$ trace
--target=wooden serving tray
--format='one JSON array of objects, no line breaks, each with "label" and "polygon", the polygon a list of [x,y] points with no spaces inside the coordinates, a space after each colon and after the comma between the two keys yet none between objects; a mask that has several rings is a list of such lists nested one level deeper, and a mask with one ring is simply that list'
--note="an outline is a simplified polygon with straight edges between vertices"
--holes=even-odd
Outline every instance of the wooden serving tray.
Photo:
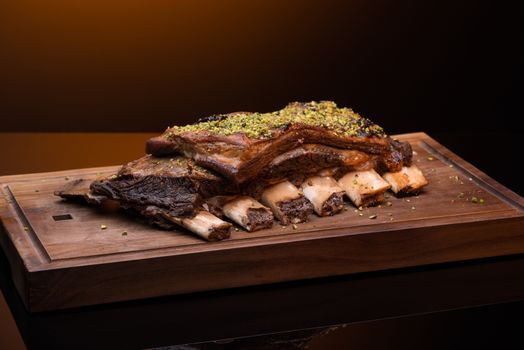
[{"label": "wooden serving tray", "polygon": [[404,198],[388,197],[391,206],[384,205],[359,211],[348,203],[346,211],[336,216],[323,218],[313,217],[310,222],[298,225],[296,229],[275,224],[274,228],[251,233],[235,230],[229,240],[211,243],[203,241],[184,231],[164,231],[144,224],[122,213],[110,214],[95,208],[64,201],[52,194],[55,190],[74,179],[114,173],[118,166],[0,177],[0,216],[3,226],[0,232],[0,242],[10,262],[14,282],[29,311],[40,311],[183,293],[388,269],[513,254],[524,252],[524,200],[448,150],[422,132],[396,136],[412,144],[415,154],[414,161],[425,173],[430,183],[420,196]]}]

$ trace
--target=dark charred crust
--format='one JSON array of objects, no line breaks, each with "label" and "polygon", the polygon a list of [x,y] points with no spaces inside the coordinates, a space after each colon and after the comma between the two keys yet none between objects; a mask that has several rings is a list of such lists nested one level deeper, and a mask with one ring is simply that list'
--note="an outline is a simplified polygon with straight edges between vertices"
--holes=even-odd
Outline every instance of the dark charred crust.
[{"label": "dark charred crust", "polygon": [[278,203],[279,208],[288,222],[297,223],[304,222],[308,220],[308,216],[313,212],[313,206],[309,200],[305,197],[301,197],[296,199],[282,202]]},{"label": "dark charred crust", "polygon": [[274,221],[273,216],[271,212],[264,208],[249,208],[247,211],[247,221],[246,226],[248,226],[251,231],[256,231],[258,230],[272,227]]},{"label": "dark charred crust", "polygon": [[203,122],[220,121],[226,119],[228,116],[228,114],[216,114],[218,115],[213,115],[201,118],[199,118],[197,122],[193,123],[195,124],[199,124],[197,123]]},{"label": "dark charred crust", "polygon": [[192,181],[186,178],[170,178],[155,176],[136,177],[130,176],[123,176],[116,179],[94,181],[91,185],[91,191],[96,194],[100,194],[119,201],[140,206],[151,205],[168,209],[176,216],[191,216],[195,214],[195,209],[201,202],[201,198],[196,189]]},{"label": "dark charred crust", "polygon": [[343,195],[344,197],[344,192],[338,192],[331,194],[331,196],[326,200],[322,206],[322,216],[329,216],[334,215],[342,211],[344,207],[344,202]]}]

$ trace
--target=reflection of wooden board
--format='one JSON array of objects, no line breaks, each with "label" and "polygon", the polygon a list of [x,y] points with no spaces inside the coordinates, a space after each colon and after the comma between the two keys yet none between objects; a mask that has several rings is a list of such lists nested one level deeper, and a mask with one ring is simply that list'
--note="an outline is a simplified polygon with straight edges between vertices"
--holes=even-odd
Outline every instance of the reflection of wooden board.
[{"label": "reflection of wooden board", "polygon": [[231,239],[213,243],[205,242],[184,231],[164,231],[144,224],[121,213],[104,213],[98,209],[64,201],[54,196],[52,192],[68,181],[79,178],[94,178],[98,173],[111,174],[119,167],[98,168],[1,177],[0,216],[2,220],[1,243],[10,261],[14,282],[29,310],[38,311],[166,295],[378,270],[512,254],[524,252],[524,199],[511,192],[422,133],[399,135],[402,140],[410,141],[416,153],[415,162],[425,173],[430,183],[420,196],[398,199],[390,195],[392,205],[365,209],[360,212],[348,204],[348,210],[339,215],[325,218],[313,217],[310,222],[298,225],[296,230],[276,224],[274,228],[251,233],[234,231]]}]

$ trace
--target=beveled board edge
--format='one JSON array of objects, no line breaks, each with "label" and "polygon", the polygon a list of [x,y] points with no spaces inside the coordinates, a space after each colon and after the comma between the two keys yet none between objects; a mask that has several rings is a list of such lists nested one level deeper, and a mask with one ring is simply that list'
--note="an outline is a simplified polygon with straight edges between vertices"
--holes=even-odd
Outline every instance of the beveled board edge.
[{"label": "beveled board edge", "polygon": [[[204,253],[168,256],[99,265],[81,266],[68,269],[33,272],[28,274],[31,285],[27,303],[31,311],[39,311],[187,293],[315,278],[426,265],[438,263],[455,262],[488,257],[518,254],[524,252],[524,232],[521,228],[524,223],[524,217],[516,217],[505,219],[495,219],[481,222],[481,230],[476,222],[466,222],[455,225],[444,225],[421,228],[407,228],[395,231],[382,231],[364,235],[343,235],[315,240],[289,241],[280,244],[260,246],[247,246],[232,250],[220,250]],[[368,254],[371,249],[375,252],[372,257]],[[493,237],[493,232],[498,232],[497,236]]]}]

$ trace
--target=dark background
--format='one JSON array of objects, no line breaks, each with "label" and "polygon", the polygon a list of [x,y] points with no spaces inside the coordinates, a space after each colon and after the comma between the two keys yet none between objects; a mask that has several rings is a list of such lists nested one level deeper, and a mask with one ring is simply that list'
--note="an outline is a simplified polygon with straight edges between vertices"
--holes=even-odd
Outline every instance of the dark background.
[{"label": "dark background", "polygon": [[523,14],[514,1],[395,1],[391,0],[241,1],[96,0],[84,1],[54,0],[0,0],[0,132],[86,132],[162,132],[168,125],[188,123],[204,115],[240,110],[265,111],[279,109],[289,102],[328,99],[352,108],[383,126],[390,134],[425,131],[458,154],[521,195],[524,191],[519,168],[524,132],[521,104],[523,100]]}]

